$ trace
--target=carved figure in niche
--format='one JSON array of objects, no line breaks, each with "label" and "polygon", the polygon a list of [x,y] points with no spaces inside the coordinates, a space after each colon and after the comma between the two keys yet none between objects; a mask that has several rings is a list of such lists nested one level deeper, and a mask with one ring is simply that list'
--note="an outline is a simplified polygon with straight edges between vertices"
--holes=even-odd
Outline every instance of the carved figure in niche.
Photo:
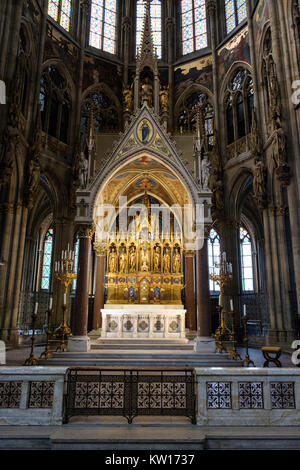
[{"label": "carved figure in niche", "polygon": [[40,167],[38,159],[31,159],[29,163],[29,175],[28,190],[30,193],[34,193],[38,187],[40,175]]},{"label": "carved figure in niche", "polygon": [[160,96],[161,112],[168,112],[169,110],[169,86],[164,86],[166,87],[162,87],[160,92]]},{"label": "carved figure in niche", "polygon": [[84,153],[82,152],[81,151],[79,162],[79,172],[80,188],[82,189],[86,188],[88,180],[88,161],[85,157]]},{"label": "carved figure in niche", "polygon": [[171,259],[170,254],[168,248],[165,252],[163,259],[164,263],[164,273],[170,273],[170,269]]},{"label": "carved figure in niche", "polygon": [[157,245],[154,252],[154,271],[159,272],[160,268],[160,258],[161,256],[160,249]]},{"label": "carved figure in niche", "polygon": [[130,272],[134,272],[136,269],[136,251],[134,246],[131,246],[129,253],[129,268]]},{"label": "carved figure in niche", "polygon": [[117,256],[116,249],[117,248],[113,247],[111,253],[110,251],[109,262],[109,270],[111,273],[115,273],[117,270]]},{"label": "carved figure in niche", "polygon": [[208,189],[209,183],[210,173],[210,169],[211,165],[210,163],[207,155],[204,155],[204,157],[201,163],[201,170],[202,186],[204,189]]},{"label": "carved figure in niche", "polygon": [[279,123],[276,123],[276,127],[273,138],[273,156],[275,163],[277,167],[285,166],[287,162],[286,161],[286,138],[284,132]]},{"label": "carved figure in niche", "polygon": [[141,91],[142,105],[145,101],[149,107],[152,107],[153,105],[153,88],[151,83],[149,77],[146,77],[144,82],[141,87]]},{"label": "carved figure in niche", "polygon": [[148,251],[146,246],[145,245],[141,251],[141,271],[149,271],[149,258]]},{"label": "carved figure in niche", "polygon": [[128,84],[127,86],[125,86],[123,91],[123,95],[124,111],[127,112],[131,112],[132,108],[133,100],[132,86],[131,88]]},{"label": "carved figure in niche", "polygon": [[265,193],[265,184],[266,172],[264,164],[262,161],[257,161],[256,164],[254,171],[253,188],[254,196],[257,198],[261,198]]},{"label": "carved figure in niche", "polygon": [[126,272],[127,262],[126,250],[125,247],[123,247],[120,256],[120,273],[124,273]]},{"label": "carved figure in niche", "polygon": [[173,272],[175,273],[179,273],[181,268],[181,256],[179,250],[179,248],[175,248],[174,258],[173,263]]},{"label": "carved figure in niche", "polygon": [[221,180],[218,180],[215,185],[214,190],[213,188],[214,203],[217,210],[222,211],[224,208],[224,189],[223,184]]}]

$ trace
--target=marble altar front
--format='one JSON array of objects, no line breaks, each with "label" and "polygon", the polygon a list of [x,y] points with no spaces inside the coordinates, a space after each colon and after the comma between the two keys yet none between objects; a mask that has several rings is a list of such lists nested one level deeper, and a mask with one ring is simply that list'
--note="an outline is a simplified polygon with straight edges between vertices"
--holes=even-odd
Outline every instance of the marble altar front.
[{"label": "marble altar front", "polygon": [[185,317],[186,311],[182,305],[150,305],[138,304],[130,305],[126,304],[122,305],[114,305],[108,304],[101,310],[102,318],[102,329],[101,338],[123,338],[162,339],[166,338],[171,339],[185,338]]}]

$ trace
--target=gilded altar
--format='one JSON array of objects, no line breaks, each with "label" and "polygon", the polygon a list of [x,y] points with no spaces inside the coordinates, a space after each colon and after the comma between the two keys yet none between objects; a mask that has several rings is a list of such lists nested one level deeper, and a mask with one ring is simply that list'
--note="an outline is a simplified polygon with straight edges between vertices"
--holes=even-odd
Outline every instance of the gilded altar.
[{"label": "gilded altar", "polygon": [[150,201],[146,190],[143,201],[144,212],[132,219],[130,224],[130,229],[123,233],[119,230],[109,237],[106,250],[106,272],[105,285],[107,292],[106,304],[167,304],[171,305],[182,304],[181,295],[184,287],[183,266],[183,246],[180,234],[174,230],[174,223],[170,225],[168,233],[164,232],[158,218],[150,214]]},{"label": "gilded altar", "polygon": [[163,240],[159,239],[139,240],[135,238],[124,239],[116,237],[116,239],[111,240],[107,249],[107,271],[105,283],[107,291],[107,304],[122,304],[126,303],[139,304],[182,304],[181,295],[184,284],[184,280],[182,270],[182,245],[179,239],[172,239]]}]

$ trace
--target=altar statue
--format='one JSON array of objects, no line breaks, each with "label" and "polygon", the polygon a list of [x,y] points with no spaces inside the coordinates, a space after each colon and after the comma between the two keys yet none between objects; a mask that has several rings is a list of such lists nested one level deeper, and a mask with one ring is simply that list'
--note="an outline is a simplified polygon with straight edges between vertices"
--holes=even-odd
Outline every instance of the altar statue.
[{"label": "altar statue", "polygon": [[130,249],[129,254],[129,270],[130,272],[134,272],[136,269],[136,251],[134,246],[133,245]]},{"label": "altar statue", "polygon": [[117,249],[113,248],[110,254],[109,259],[109,270],[111,273],[115,273],[117,270],[117,255],[116,250]]},{"label": "altar statue", "polygon": [[125,273],[126,271],[127,260],[126,259],[126,251],[124,247],[120,255],[120,273]]},{"label": "altar statue", "polygon": [[166,273],[170,273],[170,264],[171,260],[169,252],[169,250],[166,250],[166,251],[163,258],[164,264],[164,272]]},{"label": "altar statue", "polygon": [[80,187],[81,189],[85,189],[87,185],[88,179],[88,161],[85,157],[84,153],[82,152],[81,151],[79,162],[79,173]]},{"label": "altar statue", "polygon": [[173,263],[173,271],[174,273],[178,273],[180,272],[181,264],[181,256],[178,248],[175,248],[174,258]]},{"label": "altar statue", "polygon": [[154,253],[154,270],[155,272],[159,272],[160,268],[160,250],[158,246],[156,246]]},{"label": "altar statue", "polygon": [[141,271],[149,271],[149,259],[148,252],[146,246],[144,246],[142,251],[141,252]]}]

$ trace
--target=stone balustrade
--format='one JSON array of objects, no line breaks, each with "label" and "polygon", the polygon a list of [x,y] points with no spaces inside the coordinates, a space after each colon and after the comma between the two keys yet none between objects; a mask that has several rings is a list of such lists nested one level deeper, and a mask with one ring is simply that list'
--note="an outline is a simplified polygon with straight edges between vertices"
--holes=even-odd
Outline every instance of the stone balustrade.
[{"label": "stone balustrade", "polygon": [[[196,368],[195,373],[197,380],[197,426],[204,426],[300,426],[300,369],[256,368]],[[64,408],[64,399],[67,367],[53,367],[36,366],[32,367],[0,367],[0,425],[59,425],[63,424]]]},{"label": "stone balustrade", "polygon": [[53,367],[36,366],[32,367],[0,367],[0,425],[61,425],[63,421],[63,402],[65,375],[68,367]]},{"label": "stone balustrade", "polygon": [[257,368],[196,368],[195,372],[197,377],[198,389],[197,424],[208,426],[299,426],[300,422],[300,373],[299,369]]}]

